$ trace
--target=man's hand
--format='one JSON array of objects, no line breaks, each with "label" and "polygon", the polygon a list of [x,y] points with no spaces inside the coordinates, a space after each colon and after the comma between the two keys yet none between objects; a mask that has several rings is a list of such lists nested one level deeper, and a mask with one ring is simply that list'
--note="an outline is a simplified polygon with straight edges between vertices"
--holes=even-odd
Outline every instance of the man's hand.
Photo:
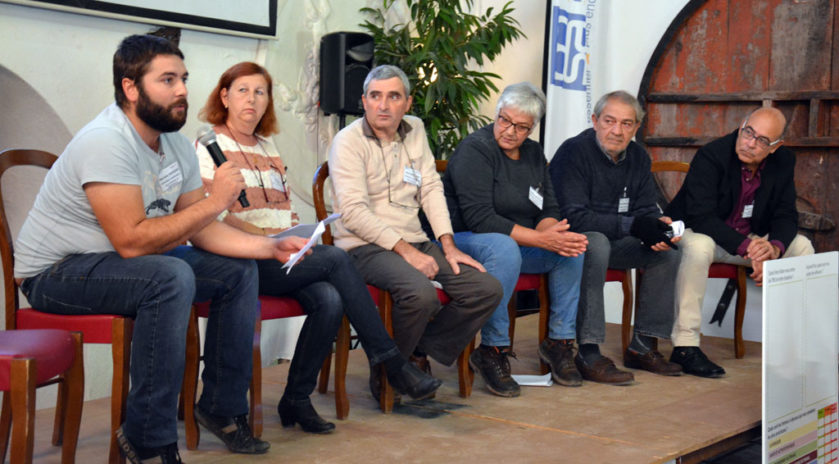
[{"label": "man's hand", "polygon": [[575,257],[585,252],[588,242],[585,235],[569,231],[570,226],[565,218],[563,220],[553,224],[546,228],[539,230],[540,236],[541,248],[546,249],[567,257]]},{"label": "man's hand", "polygon": [[[289,260],[291,255],[298,252],[305,246],[308,241],[306,238],[295,236],[291,236],[274,240],[274,245],[273,252],[275,259],[285,264]],[[311,254],[311,249],[307,251],[306,255]]]},{"label": "man's hand", "polygon": [[640,239],[643,245],[648,246],[654,251],[664,251],[671,248],[676,249],[675,243],[679,242],[678,238],[670,239],[665,233],[670,230],[671,218],[664,216],[659,218],[655,218],[648,216],[640,216],[634,218],[630,231],[630,235]]},{"label": "man's hand", "polygon": [[753,263],[776,259],[780,256],[780,250],[769,242],[769,241],[763,238],[752,239],[747,249],[746,258],[751,259]]},{"label": "man's hand", "polygon": [[[677,237],[674,237],[669,240],[669,242],[660,242],[650,248],[653,250],[656,251],[663,251],[671,249],[670,244],[674,244],[679,242],[681,240],[681,236]],[[665,216],[663,216],[658,219],[663,222],[669,226],[672,224],[672,218]]]},{"label": "man's hand", "polygon": [[763,272],[762,268],[763,264],[763,261],[752,261],[752,267],[754,272],[750,276],[755,282],[758,287],[762,286],[762,280]]},{"label": "man's hand", "polygon": [[458,249],[455,245],[451,235],[446,234],[440,237],[440,242],[447,261],[455,274],[459,274],[460,270],[459,264],[463,264],[468,265],[477,269],[481,272],[486,272],[485,268],[482,265],[467,254]]},{"label": "man's hand", "polygon": [[404,259],[429,279],[433,279],[439,271],[439,268],[434,258],[418,250],[408,243],[403,240],[401,240],[394,246],[393,251],[400,255]]},{"label": "man's hand", "polygon": [[217,168],[214,174],[213,181],[209,187],[209,194],[208,199],[216,203],[223,210],[229,208],[236,200],[241,192],[246,186],[243,176],[239,167],[233,161],[227,161]]}]

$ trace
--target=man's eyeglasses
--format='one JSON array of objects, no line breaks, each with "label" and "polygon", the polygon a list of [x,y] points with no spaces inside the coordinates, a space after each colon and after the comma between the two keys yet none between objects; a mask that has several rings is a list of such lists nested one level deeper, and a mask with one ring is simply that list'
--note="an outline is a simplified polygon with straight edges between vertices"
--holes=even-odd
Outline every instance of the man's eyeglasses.
[{"label": "man's eyeglasses", "polygon": [[782,138],[778,138],[778,139],[774,141],[770,141],[767,137],[763,136],[758,136],[752,127],[747,125],[745,120],[741,128],[740,133],[744,138],[744,140],[748,141],[755,140],[758,145],[763,149],[767,149],[776,145],[782,141]]},{"label": "man's eyeglasses", "polygon": [[505,130],[512,126],[514,127],[514,131],[519,135],[526,135],[532,130],[532,126],[527,125],[519,123],[514,123],[503,115],[499,114],[497,119],[497,123],[501,129]]}]

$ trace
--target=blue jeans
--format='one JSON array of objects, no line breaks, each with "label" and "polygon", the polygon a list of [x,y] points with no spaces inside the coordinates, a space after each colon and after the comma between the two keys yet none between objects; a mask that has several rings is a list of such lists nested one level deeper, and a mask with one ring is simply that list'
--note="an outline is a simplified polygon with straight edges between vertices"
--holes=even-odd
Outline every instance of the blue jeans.
[{"label": "blue jeans", "polygon": [[365,284],[348,254],[339,248],[321,245],[313,248],[313,252],[295,265],[289,274],[281,268],[283,264],[275,260],[258,260],[260,294],[276,296],[291,296],[299,301],[307,315],[299,336],[289,371],[284,400],[297,404],[309,402],[309,397],[315,387],[318,373],[325,358],[331,351],[333,342],[345,313],[355,329],[370,362],[373,366],[400,353],[385,329]]},{"label": "blue jeans", "polygon": [[216,415],[231,416],[246,414],[248,410],[247,395],[252,369],[252,348],[254,328],[258,313],[256,265],[253,261],[223,257],[183,245],[163,255],[150,255],[126,259],[114,252],[71,255],[58,262],[40,274],[24,280],[21,288],[33,306],[45,312],[76,315],[97,314],[115,314],[134,318],[130,371],[131,385],[127,400],[124,432],[135,446],[158,447],[177,441],[177,408],[184,370],[186,329],[192,302],[212,300],[204,350],[203,390],[199,404],[202,409]]},{"label": "blue jeans", "polygon": [[561,256],[553,252],[538,248],[519,246],[510,236],[497,233],[456,232],[453,237],[457,247],[477,260],[486,268],[487,272],[501,282],[503,290],[502,300],[481,330],[481,343],[490,346],[509,346],[511,342],[509,336],[509,319],[507,306],[521,272],[535,274],[548,273],[550,305],[549,337],[556,339],[576,339],[576,321],[584,259],[583,255],[574,258]]}]

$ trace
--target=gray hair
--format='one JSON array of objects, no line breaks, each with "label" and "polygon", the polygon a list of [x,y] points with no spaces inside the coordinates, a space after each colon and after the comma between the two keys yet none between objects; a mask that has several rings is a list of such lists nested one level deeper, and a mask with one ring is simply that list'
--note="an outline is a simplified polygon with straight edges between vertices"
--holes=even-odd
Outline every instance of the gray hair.
[{"label": "gray hair", "polygon": [[386,80],[397,76],[402,82],[405,91],[406,97],[410,94],[411,87],[407,75],[398,67],[391,65],[381,65],[372,69],[365,78],[363,85],[363,94],[367,95],[368,88],[370,83],[375,80]]},{"label": "gray hair", "polygon": [[635,117],[636,123],[640,123],[645,115],[645,112],[636,98],[627,92],[622,90],[617,90],[603,95],[597,102],[594,108],[594,115],[599,118],[605,106],[610,99],[616,99],[623,103],[632,107],[635,113]]},{"label": "gray hair", "polygon": [[498,100],[496,108],[496,115],[498,115],[503,108],[510,107],[515,108],[531,117],[535,123],[541,119],[545,112],[546,102],[546,98],[543,92],[539,88],[528,82],[520,82],[506,87],[501,94]]}]

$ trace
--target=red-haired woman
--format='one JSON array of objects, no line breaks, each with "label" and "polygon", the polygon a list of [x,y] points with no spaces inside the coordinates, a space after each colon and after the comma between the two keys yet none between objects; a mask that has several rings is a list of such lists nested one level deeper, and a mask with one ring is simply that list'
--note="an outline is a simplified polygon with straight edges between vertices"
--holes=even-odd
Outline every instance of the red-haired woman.
[{"label": "red-haired woman", "polygon": [[[276,296],[292,296],[300,302],[307,315],[299,337],[289,371],[287,386],[277,409],[284,427],[299,423],[305,431],[313,433],[330,433],[335,425],[325,421],[315,411],[309,398],[315,386],[317,374],[324,359],[329,352],[343,316],[347,315],[359,336],[372,367],[384,362],[388,378],[396,390],[415,398],[424,398],[432,395],[442,382],[421,371],[403,357],[383,326],[374,303],[354,265],[343,250],[329,246],[315,246],[311,254],[301,261],[288,273],[277,260],[258,260],[260,294]],[[285,180],[286,169],[270,136],[278,131],[273,105],[271,77],[263,67],[251,62],[242,62],[224,72],[198,117],[214,125],[217,141],[228,161],[237,165],[245,178],[248,207],[242,207],[237,201],[221,219],[233,226],[255,234],[274,234],[297,224],[298,218],[292,207],[288,185]],[[207,187],[211,184],[215,167],[205,147],[196,142],[201,174]],[[199,403],[199,418],[206,427],[207,419],[214,419],[201,412]]]}]

